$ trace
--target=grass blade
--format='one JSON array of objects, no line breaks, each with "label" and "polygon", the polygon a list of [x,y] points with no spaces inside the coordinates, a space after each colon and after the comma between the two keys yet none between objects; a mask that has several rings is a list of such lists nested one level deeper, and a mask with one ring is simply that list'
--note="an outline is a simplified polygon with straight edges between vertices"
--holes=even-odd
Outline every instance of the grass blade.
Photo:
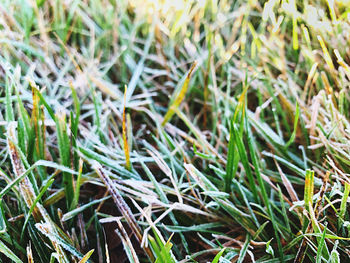
[{"label": "grass blade", "polygon": [[175,109],[177,109],[180,105],[184,98],[188,89],[190,80],[193,72],[197,64],[197,62],[194,62],[191,67],[187,75],[183,85],[179,93],[176,97],[173,102],[169,107],[169,108],[162,122],[162,126],[166,126],[164,125],[171,119],[175,112],[174,108]]},{"label": "grass blade", "polygon": [[126,167],[130,172],[131,170],[130,155],[129,150],[129,146],[127,137],[126,124],[126,116],[125,112],[126,102],[127,86],[125,84],[124,100],[123,115],[122,130],[123,136],[124,150],[126,162]]}]

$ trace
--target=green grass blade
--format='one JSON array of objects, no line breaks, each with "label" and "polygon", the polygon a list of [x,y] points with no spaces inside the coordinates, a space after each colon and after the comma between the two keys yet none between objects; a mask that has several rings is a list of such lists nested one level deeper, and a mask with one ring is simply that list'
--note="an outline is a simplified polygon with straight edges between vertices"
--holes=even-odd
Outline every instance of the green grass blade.
[{"label": "green grass blade", "polygon": [[9,258],[16,263],[22,263],[24,262],[20,260],[6,245],[0,240],[0,253],[4,254],[5,256]]}]

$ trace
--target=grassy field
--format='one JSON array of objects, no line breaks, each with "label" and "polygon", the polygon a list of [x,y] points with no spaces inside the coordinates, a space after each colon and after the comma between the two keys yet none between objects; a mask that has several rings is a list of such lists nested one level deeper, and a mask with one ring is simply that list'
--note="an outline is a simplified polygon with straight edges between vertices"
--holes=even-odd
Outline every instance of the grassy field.
[{"label": "grassy field", "polygon": [[113,263],[134,262],[178,263],[193,262],[270,262],[350,262],[350,211],[347,205],[350,187],[350,0],[268,0],[117,0],[0,0],[0,262],[63,262],[109,262]]}]

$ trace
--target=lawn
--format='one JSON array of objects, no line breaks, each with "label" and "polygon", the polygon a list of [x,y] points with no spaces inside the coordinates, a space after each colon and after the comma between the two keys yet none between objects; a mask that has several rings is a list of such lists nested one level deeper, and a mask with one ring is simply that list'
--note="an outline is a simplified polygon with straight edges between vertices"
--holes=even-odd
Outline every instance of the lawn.
[{"label": "lawn", "polygon": [[274,262],[350,262],[350,211],[348,205],[350,184],[350,0],[344,0],[247,0],[0,0],[0,262],[100,263],[147,262],[164,263],[209,262],[213,263]]}]

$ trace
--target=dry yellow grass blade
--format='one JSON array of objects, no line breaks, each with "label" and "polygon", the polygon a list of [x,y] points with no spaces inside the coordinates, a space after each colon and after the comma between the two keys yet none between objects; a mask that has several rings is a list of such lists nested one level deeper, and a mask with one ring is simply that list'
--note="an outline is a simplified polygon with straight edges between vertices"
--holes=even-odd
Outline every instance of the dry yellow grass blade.
[{"label": "dry yellow grass blade", "polygon": [[314,171],[308,170],[306,172],[305,180],[304,199],[305,205],[305,209],[309,211],[310,207],[312,207],[313,202],[314,188]]},{"label": "dry yellow grass blade", "polygon": [[30,244],[28,245],[26,251],[27,249],[27,253],[28,263],[34,263],[34,261],[32,253],[31,245]]},{"label": "dry yellow grass blade", "polygon": [[78,262],[80,263],[86,263],[91,256],[94,251],[94,249],[91,250],[85,254],[83,258]]},{"label": "dry yellow grass blade", "polygon": [[125,84],[124,101],[123,109],[122,126],[122,130],[123,138],[124,150],[126,162],[126,168],[129,170],[131,170],[130,154],[129,150],[129,146],[127,138],[126,123],[126,115],[125,111],[126,107],[126,101],[127,87]]},{"label": "dry yellow grass blade", "polygon": [[324,42],[321,36],[319,35],[318,34],[317,38],[321,46],[323,54],[324,54],[324,58],[327,64],[331,70],[332,71],[336,70],[335,69],[335,68],[330,55]]},{"label": "dry yellow grass blade", "polygon": [[247,91],[249,86],[245,86],[239,98],[238,102],[234,115],[233,121],[236,122],[239,113],[242,112],[242,119],[244,118],[246,102],[245,97]]},{"label": "dry yellow grass blade", "polygon": [[331,87],[326,74],[323,70],[321,73],[321,78],[325,87],[327,95],[331,95],[333,92],[332,87]]},{"label": "dry yellow grass blade", "polygon": [[192,65],[188,73],[184,83],[178,95],[170,106],[163,120],[162,125],[163,126],[171,119],[175,112],[175,109],[179,107],[179,106],[183,100],[188,89],[189,84],[193,71],[197,64],[196,60]]},{"label": "dry yellow grass blade", "polygon": [[40,151],[39,146],[39,137],[40,139],[39,130],[39,97],[35,89],[37,88],[33,82],[31,80],[30,84],[32,88],[33,107],[31,119],[31,121],[34,126],[35,133],[36,137],[35,141],[35,145],[37,153],[41,152]]},{"label": "dry yellow grass blade", "polygon": [[320,35],[318,35],[317,38],[321,46],[323,54],[324,54],[324,58],[330,70],[330,72],[335,83],[339,86],[339,83],[336,72],[337,72],[334,65],[331,57],[329,53],[325,43],[324,42],[324,41]]},{"label": "dry yellow grass blade", "polygon": [[344,69],[346,74],[350,81],[350,69],[349,65],[345,63],[345,62],[341,56],[338,50],[336,48],[334,51],[335,56],[336,54],[337,61]]},{"label": "dry yellow grass blade", "polygon": [[333,0],[328,0],[326,1],[329,9],[330,17],[331,17],[332,23],[336,23],[337,22],[337,18],[335,8],[334,9],[335,1]]}]

